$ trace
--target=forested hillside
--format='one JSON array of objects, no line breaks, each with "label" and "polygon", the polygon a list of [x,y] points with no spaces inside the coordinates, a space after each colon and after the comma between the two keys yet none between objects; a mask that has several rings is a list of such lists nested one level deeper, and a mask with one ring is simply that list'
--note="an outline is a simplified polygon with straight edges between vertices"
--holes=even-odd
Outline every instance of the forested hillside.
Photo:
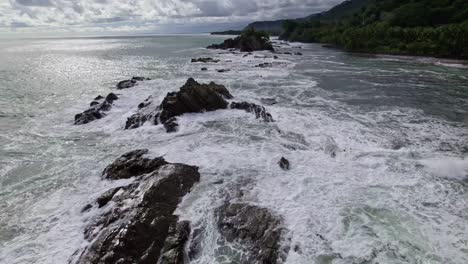
[{"label": "forested hillside", "polygon": [[[395,54],[420,55],[457,58],[468,58],[468,0],[369,0],[368,4],[344,19],[334,16],[338,19],[318,19],[314,18],[301,22],[291,20],[284,23],[284,29],[281,39],[295,41],[329,43],[353,51],[373,52]],[[362,0],[351,0],[340,5],[351,6],[355,3],[362,3]]]}]

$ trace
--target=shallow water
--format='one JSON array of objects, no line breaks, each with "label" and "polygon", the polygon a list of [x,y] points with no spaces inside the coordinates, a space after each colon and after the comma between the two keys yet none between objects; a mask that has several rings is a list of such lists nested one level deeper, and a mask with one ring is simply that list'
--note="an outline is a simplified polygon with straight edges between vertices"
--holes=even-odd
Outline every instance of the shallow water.
[{"label": "shallow water", "polygon": [[[104,167],[124,152],[139,148],[149,148],[153,155],[164,155],[168,161],[192,164],[200,167],[202,180],[184,200],[178,211],[182,218],[191,220],[195,228],[204,227],[203,252],[193,263],[224,263],[219,256],[233,256],[237,253],[220,247],[213,217],[213,210],[236,193],[243,193],[236,199],[269,208],[282,218],[289,231],[285,244],[290,240],[291,250],[285,263],[468,263],[467,153],[468,149],[468,71],[463,63],[433,59],[378,56],[360,56],[303,44],[278,44],[283,51],[301,51],[305,56],[280,55],[277,61],[264,51],[245,57],[224,52],[206,50],[201,48],[222,39],[218,36],[177,36],[20,40],[3,40],[0,44],[0,210],[0,263],[66,263],[75,250],[86,244],[81,231],[95,212],[81,214],[81,208],[109,188],[123,183],[101,181],[100,174]],[[261,98],[276,98],[278,105],[265,106],[277,122],[268,125],[243,112],[230,110],[185,115],[180,118],[180,131],[175,134],[166,134],[161,126],[147,126],[131,131],[122,130],[127,118],[137,111],[136,106],[151,94],[160,102],[167,92],[177,90],[189,76],[203,83],[213,81],[225,85],[237,99],[261,104]],[[121,98],[105,118],[84,126],[73,126],[73,116],[85,109],[95,96],[117,92]],[[139,75],[154,79],[129,90],[115,92],[116,81]],[[223,60],[218,64],[191,64],[190,58],[210,56]],[[287,172],[280,170],[276,162],[283,156],[291,161],[292,169]],[[276,62],[273,68],[260,69],[253,66],[265,62]],[[232,70],[221,74],[215,70],[226,68]],[[211,184],[221,179],[225,182],[219,186]],[[208,67],[208,72],[201,72],[200,67]]]}]

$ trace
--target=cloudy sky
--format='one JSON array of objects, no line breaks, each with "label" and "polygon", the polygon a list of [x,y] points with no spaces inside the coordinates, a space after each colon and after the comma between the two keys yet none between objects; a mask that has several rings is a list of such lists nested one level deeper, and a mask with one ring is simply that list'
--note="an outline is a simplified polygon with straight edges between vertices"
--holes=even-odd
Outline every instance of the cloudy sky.
[{"label": "cloudy sky", "polygon": [[0,34],[13,34],[47,32],[51,33],[132,32],[170,33],[204,32],[214,30],[222,30],[232,28],[241,28],[247,23],[257,20],[263,20],[301,17],[326,10],[344,0],[195,0],[191,1],[187,0],[0,0]]}]

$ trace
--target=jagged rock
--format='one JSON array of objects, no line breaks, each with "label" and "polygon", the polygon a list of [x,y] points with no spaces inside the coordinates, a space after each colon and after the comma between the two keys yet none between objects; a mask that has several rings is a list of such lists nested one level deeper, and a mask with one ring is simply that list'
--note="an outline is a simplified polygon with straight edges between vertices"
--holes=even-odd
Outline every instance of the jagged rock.
[{"label": "jagged rock", "polygon": [[191,230],[190,226],[190,222],[186,221],[182,221],[171,225],[169,229],[168,236],[166,239],[164,246],[161,252],[161,256],[158,264],[182,264],[187,263],[185,257],[185,245],[189,239]]},{"label": "jagged rock", "polygon": [[164,165],[168,163],[161,157],[151,159],[142,157],[149,152],[147,149],[141,149],[139,150],[132,151],[123,155],[111,164],[105,168],[103,173],[103,177],[110,180],[127,179],[136,176],[138,176],[149,173]]},{"label": "jagged rock", "polygon": [[[127,129],[132,129],[137,128],[149,121],[156,125],[163,124],[168,132],[173,132],[177,131],[178,125],[175,118],[186,113],[199,113],[228,108],[229,104],[226,100],[234,98],[223,85],[219,85],[212,82],[209,84],[200,84],[190,77],[185,85],[181,87],[179,91],[168,93],[160,105],[152,108],[152,98],[148,98],[145,102],[140,104],[138,113],[135,114],[128,118],[125,127]],[[263,106],[261,106],[246,102],[236,103],[230,105],[230,109],[241,109],[255,114],[257,118],[261,118],[267,122],[274,122],[272,117]]]},{"label": "jagged rock", "polygon": [[290,168],[290,163],[286,158],[282,157],[278,163],[280,167],[284,170],[289,170]]},{"label": "jagged rock", "polygon": [[142,81],[151,80],[150,78],[140,77],[132,77],[132,79],[128,80],[124,80],[119,82],[116,86],[117,86],[117,89],[126,89],[131,88],[137,85],[137,83]]},{"label": "jagged rock", "polygon": [[205,63],[217,63],[221,60],[214,59],[209,57],[206,57],[202,58],[192,59],[191,62],[194,63],[200,62]]},{"label": "jagged rock", "polygon": [[[92,264],[96,263],[111,264],[117,263],[122,264],[132,263],[147,264],[161,263],[182,264],[183,262],[185,244],[190,234],[189,222],[178,222],[178,217],[173,214],[180,201],[200,179],[199,168],[182,164],[170,164],[166,164],[158,167],[152,172],[139,177],[135,182],[123,187],[110,200],[115,204],[106,210],[100,209],[104,212],[95,218],[85,231],[85,238],[90,242],[89,246],[78,252],[73,256],[70,262],[78,264]],[[141,153],[140,149],[130,153]],[[127,171],[116,174],[127,174]],[[120,158],[115,162],[120,163]],[[123,171],[127,167],[122,167]]]},{"label": "jagged rock", "polygon": [[243,203],[226,203],[215,210],[218,230],[222,236],[226,241],[231,243],[236,242],[245,247],[246,251],[241,252],[241,256],[240,263],[245,264],[255,263],[256,264],[270,264],[281,263],[286,260],[289,247],[281,248],[281,243],[287,230],[283,227],[281,219],[273,214],[267,209]]},{"label": "jagged rock", "polygon": [[97,200],[97,201],[99,208],[100,208],[108,204],[109,201],[111,201],[115,194],[122,189],[121,187],[117,187],[109,190],[102,194]]},{"label": "jagged rock", "polygon": [[115,95],[116,94],[111,93],[104,99],[106,100],[101,100],[105,98],[101,96],[96,97],[94,101],[90,104],[91,107],[82,113],[75,115],[75,120],[74,124],[77,125],[83,125],[104,117],[105,116],[105,112],[109,111],[112,107],[113,102],[119,98]]},{"label": "jagged rock", "polygon": [[273,64],[271,63],[262,63],[257,65],[254,67],[264,68],[273,67]]},{"label": "jagged rock", "polygon": [[238,109],[243,110],[250,113],[254,113],[255,114],[257,119],[261,118],[266,122],[274,122],[273,118],[270,113],[268,113],[264,107],[252,103],[244,102],[232,102],[230,106],[231,109]]},{"label": "jagged rock", "polygon": [[233,39],[226,39],[223,43],[219,44],[214,44],[207,47],[209,49],[238,49],[242,52],[250,52],[262,50],[275,51],[268,37],[265,36],[257,32],[248,32]]}]

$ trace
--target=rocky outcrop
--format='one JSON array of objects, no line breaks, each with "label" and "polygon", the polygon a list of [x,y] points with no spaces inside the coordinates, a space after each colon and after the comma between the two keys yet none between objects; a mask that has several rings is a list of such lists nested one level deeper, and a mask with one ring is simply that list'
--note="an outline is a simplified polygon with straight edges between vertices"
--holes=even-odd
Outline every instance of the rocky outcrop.
[{"label": "rocky outcrop", "polygon": [[237,49],[243,52],[250,52],[263,50],[274,51],[274,49],[268,37],[265,35],[258,32],[250,31],[243,34],[233,39],[226,39],[223,43],[219,44],[214,44],[207,47],[209,49],[222,49],[226,50],[233,49]]},{"label": "rocky outcrop", "polygon": [[83,125],[104,117],[106,112],[108,112],[112,107],[113,102],[119,99],[114,93],[111,93],[105,98],[101,96],[96,97],[94,101],[90,103],[90,108],[83,112],[79,114],[75,115],[75,120],[74,125]]},{"label": "rocky outcrop", "polygon": [[137,85],[138,83],[139,82],[148,80],[152,80],[150,78],[140,77],[132,77],[132,79],[126,80],[121,81],[116,85],[117,89],[126,89],[131,88]]},{"label": "rocky outcrop", "polygon": [[[145,159],[141,157],[148,150],[138,150],[125,154],[113,163],[112,170],[106,169],[103,174],[108,176],[111,170],[116,179],[132,177],[137,177],[133,182],[125,186],[110,190],[104,194],[106,203],[99,203],[101,214],[95,218],[85,231],[85,238],[91,243],[72,257],[71,263],[84,264],[103,263],[107,264],[120,263],[124,264],[129,263],[151,264],[155,263],[176,264],[183,264],[185,254],[184,249],[190,233],[190,226],[188,222],[179,222],[177,217],[174,213],[180,201],[201,178],[197,167],[181,164],[172,164],[165,162],[163,158]],[[128,169],[128,167],[136,168],[138,170]]]},{"label": "rocky outcrop", "polygon": [[160,106],[152,109],[153,110],[143,109],[140,112],[134,115],[127,120],[126,127],[128,129],[136,128],[142,125],[146,122],[150,120],[155,124],[163,124],[166,128],[168,132],[174,132],[177,128],[176,117],[180,116],[186,113],[199,113],[209,111],[213,111],[221,109],[226,109],[229,103],[225,100],[233,97],[224,86],[216,84],[212,82],[208,84],[200,84],[190,77],[184,86],[182,86],[178,92],[172,92],[167,94]]},{"label": "rocky outcrop", "polygon": [[187,113],[200,113],[230,108],[243,110],[255,114],[257,118],[260,118],[267,122],[274,122],[272,117],[263,106],[245,102],[238,103],[234,102],[230,104],[227,100],[234,98],[227,89],[223,85],[219,85],[213,82],[206,84],[200,84],[190,77],[186,83],[178,92],[172,92],[167,94],[160,105],[155,107],[151,97],[139,105],[139,112],[128,118],[125,127],[127,129],[132,129],[137,128],[150,121],[154,125],[163,124],[167,132],[175,132],[178,130],[177,117]]},{"label": "rocky outcrop", "polygon": [[232,102],[230,106],[231,109],[238,109],[243,110],[250,113],[254,113],[255,114],[257,119],[261,118],[266,122],[274,122],[272,115],[266,111],[266,109],[262,106],[251,103],[245,102]]},{"label": "rocky outcrop", "polygon": [[200,58],[192,59],[191,62],[194,63],[200,62],[203,63],[217,63],[221,60],[214,59],[209,57],[204,57]]},{"label": "rocky outcrop", "polygon": [[281,243],[285,240],[284,236],[287,230],[283,227],[281,219],[273,214],[267,209],[244,203],[227,203],[219,207],[215,212],[218,230],[223,238],[230,243],[236,242],[246,247],[240,255],[240,263],[245,264],[269,264],[282,263],[286,258],[289,248],[289,246],[281,247]]}]

